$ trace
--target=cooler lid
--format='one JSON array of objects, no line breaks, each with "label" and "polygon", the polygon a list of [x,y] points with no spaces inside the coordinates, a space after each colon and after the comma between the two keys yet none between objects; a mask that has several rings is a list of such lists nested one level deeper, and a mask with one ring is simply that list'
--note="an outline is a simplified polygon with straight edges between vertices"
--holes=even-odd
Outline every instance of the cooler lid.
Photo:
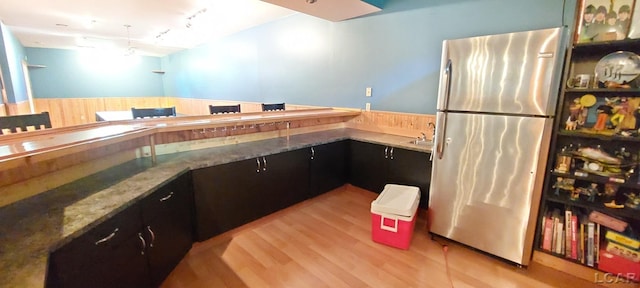
[{"label": "cooler lid", "polygon": [[371,208],[372,212],[392,214],[411,217],[415,213],[419,203],[420,191],[418,187],[393,184],[387,184],[376,200],[372,201]]}]

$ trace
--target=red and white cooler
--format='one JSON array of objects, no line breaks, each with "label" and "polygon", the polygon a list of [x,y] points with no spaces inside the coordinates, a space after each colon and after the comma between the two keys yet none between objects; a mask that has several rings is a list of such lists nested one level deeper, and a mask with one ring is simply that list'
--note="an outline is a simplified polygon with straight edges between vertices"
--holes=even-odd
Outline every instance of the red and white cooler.
[{"label": "red and white cooler", "polygon": [[416,214],[419,203],[420,195],[420,191],[418,187],[408,186],[393,184],[387,184],[376,200],[371,203],[372,228],[372,240],[375,242],[406,250],[409,248],[411,241],[416,220]]}]

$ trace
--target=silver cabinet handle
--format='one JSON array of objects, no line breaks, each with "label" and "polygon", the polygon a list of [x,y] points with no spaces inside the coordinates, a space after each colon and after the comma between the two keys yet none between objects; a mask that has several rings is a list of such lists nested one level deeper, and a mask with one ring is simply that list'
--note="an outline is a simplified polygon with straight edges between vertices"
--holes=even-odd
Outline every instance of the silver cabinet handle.
[{"label": "silver cabinet handle", "polygon": [[141,255],[144,255],[144,252],[146,248],[146,243],[143,237],[141,231],[140,233],[139,231],[138,236],[142,244]]},{"label": "silver cabinet handle", "polygon": [[267,162],[265,157],[263,157],[263,171],[266,171],[267,169]]},{"label": "silver cabinet handle", "polygon": [[256,158],[257,165],[257,169],[256,172],[259,173],[261,169],[260,164],[259,158]]},{"label": "silver cabinet handle", "polygon": [[163,202],[169,199],[173,196],[174,192],[171,191],[167,196],[160,199],[158,200],[161,202]]},{"label": "silver cabinet handle", "polygon": [[153,247],[153,244],[155,240],[155,234],[152,230],[150,226],[147,226],[147,229],[151,236],[151,241],[150,239],[149,247]]},{"label": "silver cabinet handle", "polygon": [[389,158],[388,157],[388,148],[390,147],[386,146],[384,151],[385,153],[385,159]]},{"label": "silver cabinet handle", "polygon": [[311,147],[311,157],[312,161],[314,158],[315,152],[313,147]]},{"label": "silver cabinet handle", "polygon": [[116,234],[119,230],[118,228],[115,228],[113,232],[109,235],[95,242],[95,245],[98,245],[104,242],[106,242],[112,239]]},{"label": "silver cabinet handle", "polygon": [[393,157],[394,147],[391,147],[390,152],[390,159],[393,160],[394,158]]}]

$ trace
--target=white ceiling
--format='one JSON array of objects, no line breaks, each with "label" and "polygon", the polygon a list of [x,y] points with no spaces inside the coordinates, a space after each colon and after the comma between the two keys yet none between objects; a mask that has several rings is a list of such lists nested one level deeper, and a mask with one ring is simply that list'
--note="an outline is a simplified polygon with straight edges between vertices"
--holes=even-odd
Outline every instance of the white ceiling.
[{"label": "white ceiling", "polygon": [[136,54],[154,56],[162,56],[193,47],[230,34],[294,14],[298,11],[332,21],[339,21],[379,11],[380,9],[360,0],[178,0],[0,0],[0,19],[25,47],[59,48],[64,49],[102,49],[118,53],[126,54],[132,51]]},{"label": "white ceiling", "polygon": [[[257,0],[65,0],[0,0],[0,19],[19,40],[24,47],[60,48],[65,49],[92,48],[126,52],[129,46],[133,47],[136,54],[155,56],[162,56],[185,49],[192,48],[208,41],[296,13],[292,10]],[[191,28],[187,28],[188,18],[195,15],[191,21]],[[130,25],[129,32],[125,25]],[[198,13],[205,8],[206,12]],[[166,34],[158,35],[168,30]]]}]

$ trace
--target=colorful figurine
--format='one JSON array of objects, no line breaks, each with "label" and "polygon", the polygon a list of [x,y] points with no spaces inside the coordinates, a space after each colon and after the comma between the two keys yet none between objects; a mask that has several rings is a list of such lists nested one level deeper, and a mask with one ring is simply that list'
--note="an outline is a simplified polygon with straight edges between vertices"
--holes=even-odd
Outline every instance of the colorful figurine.
[{"label": "colorful figurine", "polygon": [[588,195],[588,201],[592,202],[596,201],[595,200],[596,195],[600,195],[598,188],[598,184],[596,183],[591,183],[590,186],[584,189],[582,189],[583,195],[584,193],[587,197]]}]

